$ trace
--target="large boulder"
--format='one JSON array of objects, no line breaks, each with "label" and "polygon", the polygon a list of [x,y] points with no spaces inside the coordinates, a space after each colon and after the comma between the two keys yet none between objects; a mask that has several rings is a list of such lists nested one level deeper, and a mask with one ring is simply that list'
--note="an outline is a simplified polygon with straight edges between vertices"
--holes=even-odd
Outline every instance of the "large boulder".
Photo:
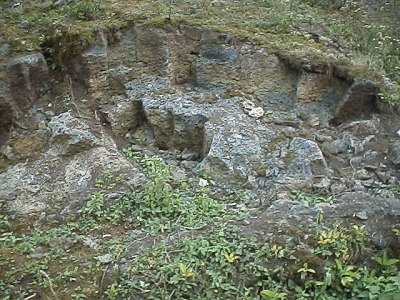
[{"label": "large boulder", "polygon": [[328,167],[321,150],[316,142],[302,138],[296,137],[291,141],[289,149],[292,155],[287,170],[287,177],[302,181],[308,181],[312,182],[315,176],[323,176],[327,175],[329,171]]},{"label": "large boulder", "polygon": [[366,234],[377,247],[382,248],[391,248],[399,255],[400,241],[393,230],[398,226],[400,218],[400,199],[392,198],[385,199],[378,196],[373,196],[364,192],[352,192],[346,193],[334,200],[333,203],[324,203],[312,204],[294,200],[291,200],[286,197],[277,201],[273,202],[269,208],[261,213],[257,218],[254,218],[250,228],[255,228],[265,236],[274,235],[280,231],[280,236],[292,241],[298,239],[306,239],[309,234],[315,233],[315,228],[319,226],[317,216],[323,216],[323,224],[326,226],[333,226],[341,222],[344,226],[351,226],[354,224],[365,225],[367,230]]},{"label": "large boulder", "polygon": [[126,180],[117,187],[115,193],[126,193],[143,183],[144,177],[138,167],[134,165],[115,149],[108,149],[104,147],[97,147],[70,157],[53,156],[51,152],[46,153],[37,160],[30,164],[20,163],[9,168],[4,172],[0,174],[0,198],[6,201],[8,208],[17,213],[24,214],[46,211],[47,214],[58,213],[62,211],[74,214],[95,189],[95,181],[105,174],[111,174],[114,178],[122,174]]}]

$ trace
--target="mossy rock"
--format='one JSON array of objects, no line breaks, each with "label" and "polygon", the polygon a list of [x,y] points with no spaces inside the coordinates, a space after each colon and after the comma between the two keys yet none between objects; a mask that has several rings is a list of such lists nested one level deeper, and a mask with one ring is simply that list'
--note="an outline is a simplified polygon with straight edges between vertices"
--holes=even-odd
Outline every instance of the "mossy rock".
[{"label": "mossy rock", "polygon": [[27,134],[20,136],[16,139],[10,142],[11,145],[15,154],[20,160],[37,158],[42,152],[45,147],[47,142],[46,138],[39,136],[34,136],[36,135],[31,136]]}]

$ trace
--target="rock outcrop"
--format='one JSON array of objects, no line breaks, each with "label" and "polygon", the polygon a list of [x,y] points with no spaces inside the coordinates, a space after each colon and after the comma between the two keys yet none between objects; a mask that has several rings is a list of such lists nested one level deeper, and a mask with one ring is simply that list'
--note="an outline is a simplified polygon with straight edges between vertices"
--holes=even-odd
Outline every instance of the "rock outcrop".
[{"label": "rock outcrop", "polygon": [[[289,202],[287,195],[289,190],[322,191],[337,196],[337,205],[320,207],[334,218],[357,218],[368,223],[380,214],[390,216],[390,220],[376,230],[384,234],[398,219],[396,195],[387,191],[399,184],[400,149],[398,145],[400,122],[396,116],[376,115],[376,85],[371,81],[357,80],[351,85],[341,79],[325,73],[323,68],[305,66],[300,70],[292,68],[288,62],[258,46],[226,34],[184,25],[169,25],[163,28],[136,25],[113,33],[101,32],[93,45],[68,60],[66,74],[54,74],[48,70],[44,57],[38,53],[16,58],[0,71],[0,88],[0,143],[3,163],[0,175],[0,196],[15,212],[24,213],[73,214],[91,193],[94,182],[103,174],[123,175],[128,178],[114,194],[137,188],[145,178],[139,169],[121,154],[119,146],[134,145],[135,149],[160,154],[176,169],[175,178],[183,178],[192,172],[205,172],[219,183],[243,188],[253,195],[251,205],[272,205],[270,210],[266,208],[265,219],[283,218],[298,206],[299,212],[293,214],[296,221],[317,210]],[[17,155],[24,144],[18,140],[22,132],[27,136],[40,136],[43,144],[37,147],[37,155]],[[55,85],[50,78],[65,75],[66,80]],[[389,187],[386,191],[378,191],[381,185]],[[392,243],[388,240],[376,244]]]}]

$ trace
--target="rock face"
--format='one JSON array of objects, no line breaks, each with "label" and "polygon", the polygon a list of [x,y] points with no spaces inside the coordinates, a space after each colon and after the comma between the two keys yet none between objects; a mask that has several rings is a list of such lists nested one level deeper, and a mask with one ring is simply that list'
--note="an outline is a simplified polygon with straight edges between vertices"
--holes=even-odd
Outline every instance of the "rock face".
[{"label": "rock face", "polygon": [[394,166],[398,169],[400,169],[400,141],[396,141],[392,146],[391,150],[392,152],[393,158],[392,162]]},{"label": "rock face", "polygon": [[13,100],[12,104],[13,108],[18,109],[23,112],[25,111],[48,90],[50,86],[49,81],[49,72],[47,64],[43,55],[39,53],[32,54],[15,58],[8,66],[8,70],[10,75],[10,93]]},{"label": "rock face", "polygon": [[358,219],[368,230],[368,235],[372,237],[372,241],[380,248],[384,248],[393,247],[395,252],[399,250],[395,248],[398,243],[397,237],[392,230],[393,226],[400,217],[400,199],[385,199],[360,192],[352,192],[339,197],[336,203],[332,204],[323,203],[312,206],[297,201],[289,200],[276,201],[256,219],[253,220],[249,230],[256,230],[265,236],[271,235],[280,225],[283,237],[285,233],[284,227],[290,232],[290,229],[297,228],[302,234],[298,239],[303,239],[308,232],[312,232],[317,226],[317,214],[324,215],[324,223],[332,225],[336,223],[340,220],[351,223],[354,219]]},{"label": "rock face", "polygon": [[[248,189],[261,203],[273,206],[265,213],[267,219],[274,210],[282,210],[281,217],[292,210],[293,203],[288,200],[287,191],[292,189],[332,193],[339,199],[336,207],[323,207],[327,213],[341,219],[347,209],[362,221],[370,222],[381,213],[392,218],[385,226],[397,222],[397,201],[389,189],[398,187],[400,158],[397,131],[400,127],[400,120],[395,116],[375,115],[376,87],[372,81],[356,80],[351,86],[339,78],[330,78],[321,68],[304,65],[302,70],[295,70],[275,55],[249,42],[243,42],[229,35],[186,25],[170,25],[160,29],[137,25],[114,33],[100,32],[95,43],[69,61],[66,84],[53,85],[43,56],[38,53],[16,58],[0,70],[0,87],[0,162],[5,161],[0,178],[0,196],[14,210],[21,213],[48,211],[72,215],[93,190],[94,183],[103,173],[130,177],[115,194],[135,188],[145,179],[139,169],[122,155],[117,145],[131,144],[137,149],[162,153],[170,165],[176,167],[175,178],[185,178],[185,172],[204,172],[220,183]],[[21,132],[28,136],[48,136],[37,157],[17,155],[23,145],[17,138]],[[378,197],[375,193],[382,184],[389,188]],[[362,203],[352,202],[344,195],[349,192]],[[26,115],[25,125],[18,129],[16,122]],[[305,211],[308,207],[296,206]]]},{"label": "rock face", "polygon": [[297,87],[296,96],[296,100],[297,104],[301,105],[316,101],[321,103],[328,102],[326,103],[332,102],[334,103],[340,100],[343,96],[343,88],[345,85],[337,79],[333,78],[327,74],[323,73],[313,73],[302,71],[299,77],[299,81]]},{"label": "rock face", "polygon": [[29,55],[15,57],[9,61],[6,65],[0,66],[0,146],[6,143],[9,137],[10,130],[12,123],[22,119],[27,112],[32,107],[33,103],[43,96],[50,88],[50,80],[48,67],[42,53],[34,53]]}]

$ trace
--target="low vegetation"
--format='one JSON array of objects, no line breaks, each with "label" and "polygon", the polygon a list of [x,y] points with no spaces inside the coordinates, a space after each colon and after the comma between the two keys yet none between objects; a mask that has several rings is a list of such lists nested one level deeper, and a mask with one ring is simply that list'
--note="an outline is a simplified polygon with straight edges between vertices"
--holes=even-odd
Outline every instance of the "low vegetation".
[{"label": "low vegetation", "polygon": [[334,201],[334,196],[332,195],[321,193],[315,193],[313,194],[307,193],[300,191],[293,191],[291,195],[290,196],[291,199],[297,201],[311,204],[322,203],[328,203],[332,204]]},{"label": "low vegetation", "polygon": [[[136,293],[148,299],[309,299],[353,299],[357,298],[376,299],[395,297],[400,286],[396,265],[399,260],[387,258],[386,253],[367,260],[361,259],[361,251],[366,245],[365,228],[355,226],[351,228],[341,227],[318,231],[316,237],[316,247],[306,255],[294,247],[266,242],[262,242],[244,237],[236,226],[225,226],[213,229],[208,234],[184,239],[173,245],[158,244],[147,252],[143,252],[134,258],[122,276],[122,280],[108,286],[116,291],[114,293],[124,298]],[[360,261],[367,263],[375,262],[374,267],[361,266]]]},{"label": "low vegetation", "polygon": [[[299,243],[286,243],[281,239],[258,237],[248,233],[240,220],[247,218],[250,211],[241,207],[242,193],[225,192],[226,196],[213,197],[211,191],[197,186],[198,180],[174,181],[169,168],[160,158],[143,155],[130,149],[124,149],[126,156],[141,165],[148,179],[141,190],[123,195],[114,200],[110,199],[113,189],[125,183],[128,178],[124,175],[114,176],[110,173],[101,175],[95,183],[97,190],[82,206],[76,217],[34,222],[14,218],[0,202],[0,294],[2,299],[137,299],[284,299],[397,299],[400,289],[399,260],[391,257],[388,252],[374,249],[367,237],[365,225],[336,223],[333,227],[325,225],[323,213],[317,216],[317,225],[313,235],[306,239],[299,232]],[[292,196],[294,200],[310,203],[331,202],[331,198],[322,195],[306,194],[295,191]],[[231,208],[232,201],[238,204],[236,208]]]}]

